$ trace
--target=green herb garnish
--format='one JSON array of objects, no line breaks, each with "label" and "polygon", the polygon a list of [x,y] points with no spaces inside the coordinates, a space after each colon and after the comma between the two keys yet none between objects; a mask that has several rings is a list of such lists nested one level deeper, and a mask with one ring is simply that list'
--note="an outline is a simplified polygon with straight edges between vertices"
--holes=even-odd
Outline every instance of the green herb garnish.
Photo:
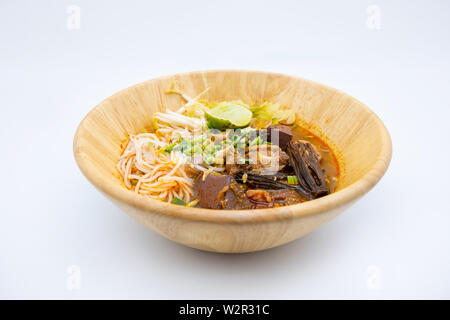
[{"label": "green herb garnish", "polygon": [[186,204],[186,202],[176,197],[175,197],[173,201],[172,200],[172,204],[180,205],[185,206]]},{"label": "green herb garnish", "polygon": [[296,185],[298,184],[298,180],[297,176],[287,176],[287,183],[289,184]]}]

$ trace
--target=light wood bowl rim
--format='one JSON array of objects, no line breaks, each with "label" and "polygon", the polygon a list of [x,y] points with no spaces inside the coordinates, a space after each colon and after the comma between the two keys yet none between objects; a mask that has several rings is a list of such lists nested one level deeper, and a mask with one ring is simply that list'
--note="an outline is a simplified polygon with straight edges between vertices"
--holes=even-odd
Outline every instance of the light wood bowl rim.
[{"label": "light wood bowl rim", "polygon": [[[222,223],[249,223],[266,222],[290,219],[321,213],[343,206],[362,196],[375,186],[385,173],[389,165],[392,154],[392,145],[390,136],[385,126],[376,114],[369,108],[358,100],[339,90],[320,83],[299,77],[278,73],[249,70],[210,70],[179,73],[148,80],[134,85],[122,90],[103,100],[86,115],[77,128],[73,143],[73,148],[75,160],[83,174],[95,187],[108,196],[149,213],[163,214],[169,216],[186,220]],[[327,196],[299,204],[275,208],[244,210],[219,210],[185,207],[152,199],[139,195],[120,184],[111,184],[92,166],[83,150],[82,137],[84,133],[84,124],[94,110],[101,107],[103,103],[117,95],[123,94],[135,87],[144,85],[148,82],[171,78],[175,76],[182,76],[199,73],[218,73],[216,72],[259,73],[298,79],[333,90],[352,99],[368,112],[374,116],[377,128],[381,135],[381,150],[378,157],[369,171],[361,178],[352,184]]]}]

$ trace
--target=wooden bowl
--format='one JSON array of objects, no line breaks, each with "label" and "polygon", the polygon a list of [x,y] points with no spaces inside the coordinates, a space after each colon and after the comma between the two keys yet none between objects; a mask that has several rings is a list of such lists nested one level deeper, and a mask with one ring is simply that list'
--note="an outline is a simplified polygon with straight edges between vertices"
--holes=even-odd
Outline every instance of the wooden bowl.
[{"label": "wooden bowl", "polygon": [[[391,142],[389,134],[380,119],[362,103],[342,92],[318,83],[296,77],[265,72],[243,71],[207,71],[178,74],[147,81],[123,90],[102,102],[87,115],[79,126],[74,139],[74,154],[79,167],[88,180],[115,204],[144,225],[163,236],[187,246],[209,251],[234,253],[256,251],[279,246],[304,236],[335,217],[366,193],[379,181],[387,169],[391,156]],[[116,164],[121,152],[120,144],[132,133],[137,133],[152,124],[152,113],[168,108],[174,110],[180,107],[183,101],[178,95],[168,95],[164,92],[174,78],[187,94],[194,96],[208,87],[211,88],[203,98],[212,101],[240,99],[248,103],[260,102],[265,100],[282,103],[295,109],[302,125],[326,141],[333,149],[339,162],[340,176],[337,191],[325,197],[296,205],[267,209],[231,211],[227,210],[214,210],[184,207],[147,198],[126,189],[116,168]]]}]

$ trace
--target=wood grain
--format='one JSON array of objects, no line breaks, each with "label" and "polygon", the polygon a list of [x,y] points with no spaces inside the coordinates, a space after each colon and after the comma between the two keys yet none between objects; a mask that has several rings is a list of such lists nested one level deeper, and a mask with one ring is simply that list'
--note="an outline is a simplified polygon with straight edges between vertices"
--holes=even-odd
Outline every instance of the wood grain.
[{"label": "wood grain", "polygon": [[[362,103],[340,91],[305,79],[279,74],[250,71],[207,71],[179,74],[160,78],[141,83],[126,89],[103,101],[86,116],[79,126],[74,139],[74,150],[75,158],[82,172],[93,185],[132,217],[154,231],[174,241],[199,249],[220,252],[244,252],[257,251],[282,245],[305,235],[329,221],[370,190],[385,173],[391,158],[391,142],[388,132],[378,117]],[[280,102],[295,109],[302,125],[327,142],[334,150],[338,158],[341,174],[337,191],[331,195],[301,204],[278,208],[236,211],[200,209],[179,206],[150,199],[126,189],[115,166],[121,152],[120,144],[131,133],[140,132],[151,124],[153,113],[167,108],[173,110],[179,108],[183,102],[179,96],[164,94],[172,79],[177,79],[179,84],[187,94],[194,96],[206,88],[211,88],[203,98],[212,101],[240,99],[248,103],[267,101]]]}]

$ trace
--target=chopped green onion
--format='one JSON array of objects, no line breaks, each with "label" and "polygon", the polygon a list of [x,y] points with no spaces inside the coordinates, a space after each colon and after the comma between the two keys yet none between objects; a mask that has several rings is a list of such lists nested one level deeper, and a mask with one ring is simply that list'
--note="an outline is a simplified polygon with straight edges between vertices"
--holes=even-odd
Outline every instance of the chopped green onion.
[{"label": "chopped green onion", "polygon": [[208,165],[211,165],[214,161],[215,160],[214,156],[208,154],[208,156],[207,154],[204,158],[204,162]]},{"label": "chopped green onion", "polygon": [[190,202],[186,204],[186,206],[191,207],[195,206],[199,201],[200,200],[196,199],[192,201],[190,201]]},{"label": "chopped green onion", "polygon": [[176,197],[175,197],[173,201],[172,200],[172,204],[180,205],[185,206],[186,204],[187,203],[182,200]]},{"label": "chopped green onion", "polygon": [[261,139],[259,135],[258,137],[257,137],[250,142],[249,146],[252,146],[257,144],[261,144]]},{"label": "chopped green onion", "polygon": [[183,153],[188,156],[192,155],[192,148],[190,147],[185,147],[187,148],[183,149]]},{"label": "chopped green onion", "polygon": [[178,142],[174,142],[169,145],[165,147],[164,151],[168,153],[170,153],[174,148]]},{"label": "chopped green onion", "polygon": [[193,150],[194,152],[194,154],[202,154],[202,148],[200,146],[196,145]]},{"label": "chopped green onion", "polygon": [[[178,143],[182,142],[182,138],[180,137],[179,136],[178,140],[172,143],[165,147],[164,151],[168,153],[170,153],[175,147]],[[151,143],[150,141],[149,143]]]},{"label": "chopped green onion", "polygon": [[214,151],[214,147],[213,145],[209,145],[204,148],[204,152],[210,154],[208,153],[212,153]]},{"label": "chopped green onion", "polygon": [[200,135],[196,137],[192,140],[192,143],[199,143],[197,142],[203,143],[204,141],[204,136],[202,135]]},{"label": "chopped green onion", "polygon": [[298,180],[297,176],[287,176],[287,183],[289,184],[296,185],[298,184]]}]

